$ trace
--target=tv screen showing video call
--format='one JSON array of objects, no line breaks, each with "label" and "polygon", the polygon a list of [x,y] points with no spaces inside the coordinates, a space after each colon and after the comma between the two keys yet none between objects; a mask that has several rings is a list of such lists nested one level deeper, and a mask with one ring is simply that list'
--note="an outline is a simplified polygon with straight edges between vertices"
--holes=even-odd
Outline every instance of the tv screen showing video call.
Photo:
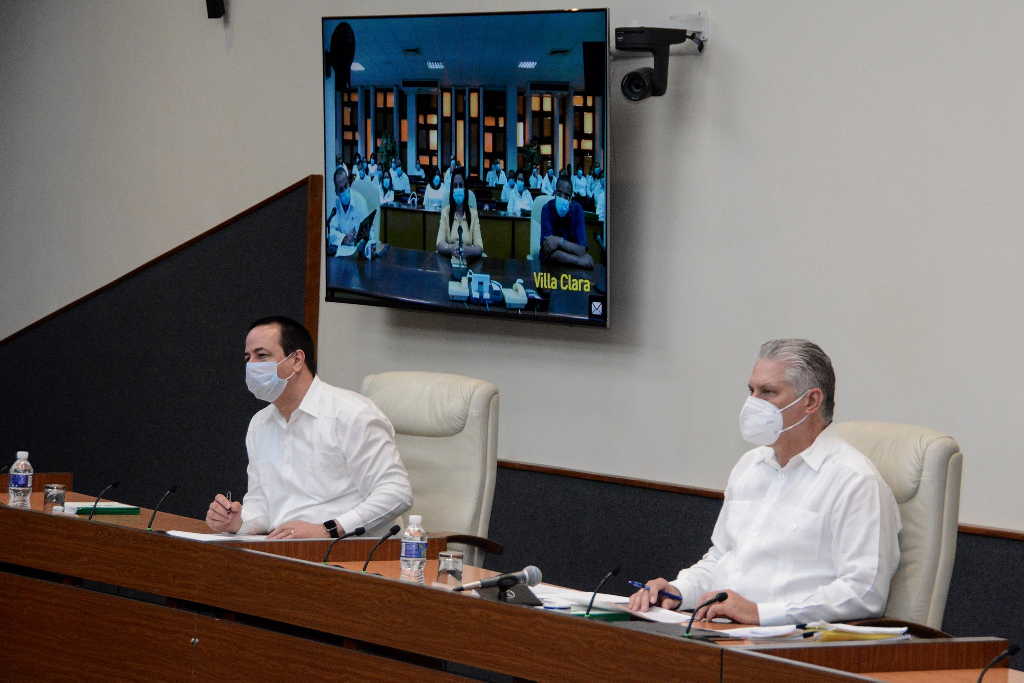
[{"label": "tv screen showing video call", "polygon": [[323,18],[325,145],[325,266],[326,300],[512,318],[607,326],[608,317],[607,135],[608,19],[606,10]]}]

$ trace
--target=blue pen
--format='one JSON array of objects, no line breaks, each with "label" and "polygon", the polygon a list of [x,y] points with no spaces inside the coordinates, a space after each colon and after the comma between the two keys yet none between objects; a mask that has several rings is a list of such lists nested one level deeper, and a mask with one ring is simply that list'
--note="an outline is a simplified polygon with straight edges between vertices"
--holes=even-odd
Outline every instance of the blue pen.
[{"label": "blue pen", "polygon": [[[682,602],[681,596],[661,590],[663,591],[659,591],[659,597],[666,598]],[[634,587],[642,589],[649,590],[648,586],[637,581],[631,580],[627,580],[628,584]]]}]

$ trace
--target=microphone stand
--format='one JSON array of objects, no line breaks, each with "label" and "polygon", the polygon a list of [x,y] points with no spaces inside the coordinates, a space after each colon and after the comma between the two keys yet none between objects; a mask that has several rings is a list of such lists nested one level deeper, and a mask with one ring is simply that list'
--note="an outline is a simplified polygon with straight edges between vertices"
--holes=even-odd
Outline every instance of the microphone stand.
[{"label": "microphone stand", "polygon": [[178,487],[177,485],[174,485],[168,489],[167,489],[153,510],[153,511],[147,526],[147,530],[152,530],[153,525],[158,511],[161,506],[166,499],[166,498],[175,493]]},{"label": "microphone stand", "polygon": [[379,547],[387,540],[398,533],[400,529],[399,525],[394,525],[389,529],[388,533],[381,537],[376,544],[372,547],[362,568],[361,572],[365,573],[373,556]]},{"label": "microphone stand", "polygon": [[586,611],[585,617],[589,618],[596,596],[605,583],[612,577],[618,575],[621,569],[621,565],[618,565],[604,575],[593,592]]},{"label": "microphone stand", "polygon": [[722,602],[728,599],[728,594],[725,592],[719,592],[709,600],[696,607],[693,611],[686,630],[684,633],[684,637],[689,637],[692,628],[692,624],[695,616],[698,611],[703,608],[719,602]]},{"label": "microphone stand", "polygon": [[327,563],[330,555],[334,547],[338,542],[354,536],[362,536],[365,532],[365,527],[360,526],[354,529],[353,531],[345,533],[332,541],[327,548],[323,557],[323,563]]},{"label": "microphone stand", "polygon": [[104,494],[112,488],[117,488],[119,484],[119,481],[115,481],[110,483],[104,488],[96,498],[96,499],[88,517],[88,520],[92,520],[97,508],[99,502]]}]

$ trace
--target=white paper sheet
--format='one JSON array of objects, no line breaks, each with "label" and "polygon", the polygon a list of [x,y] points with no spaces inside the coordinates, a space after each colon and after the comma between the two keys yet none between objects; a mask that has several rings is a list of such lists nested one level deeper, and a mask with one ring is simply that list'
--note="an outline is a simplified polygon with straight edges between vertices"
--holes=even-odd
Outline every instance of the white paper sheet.
[{"label": "white paper sheet", "polygon": [[[320,538],[300,539],[289,538],[275,539],[268,539],[267,535],[257,534],[243,535],[227,533],[200,533],[175,530],[168,530],[167,535],[203,542],[275,542],[282,541],[289,542],[312,541],[327,541],[331,539]],[[379,540],[379,537],[361,536],[358,540]]]}]

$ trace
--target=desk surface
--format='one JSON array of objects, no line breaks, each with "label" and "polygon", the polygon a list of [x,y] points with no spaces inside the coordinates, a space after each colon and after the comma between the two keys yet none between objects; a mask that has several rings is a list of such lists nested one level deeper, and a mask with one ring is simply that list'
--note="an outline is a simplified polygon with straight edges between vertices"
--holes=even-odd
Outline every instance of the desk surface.
[{"label": "desk surface", "polygon": [[[866,680],[863,675],[823,667],[870,659],[865,652],[889,653],[899,666],[868,669],[872,671],[978,668],[1007,646],[1004,639],[957,639],[876,644],[834,644],[776,649],[727,648],[636,631],[545,611],[487,602],[462,595],[328,566],[207,543],[199,543],[112,524],[3,507],[0,514],[0,584],[17,615],[34,614],[31,628],[15,630],[8,652],[8,671],[31,665],[33,672],[91,677],[110,674],[110,652],[123,653],[134,677],[187,678],[199,671],[291,671],[290,652],[316,653],[354,676],[374,678],[449,678],[440,663],[447,661],[534,680],[634,679],[747,680],[777,678],[824,681]],[[143,603],[75,584],[80,579],[167,598],[169,604]],[[396,572],[398,563],[375,562],[371,568]],[[107,629],[95,629],[96,614],[102,614]],[[933,667],[930,662],[957,662]],[[427,579],[437,571],[431,563]]]},{"label": "desk surface", "polygon": [[520,277],[527,289],[535,289],[547,300],[536,310],[506,310],[503,304],[489,306],[451,301],[448,296],[448,283],[451,279],[450,259],[431,251],[390,247],[382,257],[371,261],[353,257],[333,257],[328,259],[327,270],[328,298],[334,289],[368,298],[368,304],[385,300],[416,307],[440,308],[461,311],[487,312],[494,315],[520,318],[549,319],[555,316],[580,322],[592,322],[589,312],[591,295],[606,295],[606,273],[604,266],[598,265],[592,271],[569,269],[556,266],[534,266],[531,262],[487,257],[469,261],[468,267],[475,272],[485,273],[508,289]]}]

